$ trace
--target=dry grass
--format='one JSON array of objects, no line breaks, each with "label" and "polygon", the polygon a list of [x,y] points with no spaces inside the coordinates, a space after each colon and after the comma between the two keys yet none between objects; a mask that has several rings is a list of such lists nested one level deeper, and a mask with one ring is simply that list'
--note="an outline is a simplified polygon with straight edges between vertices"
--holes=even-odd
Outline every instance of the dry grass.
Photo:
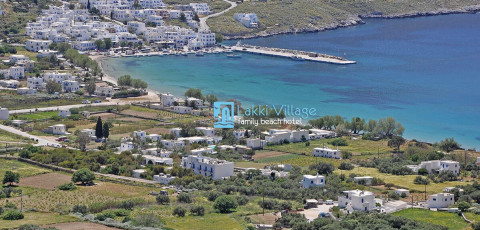
[{"label": "dry grass", "polygon": [[84,222],[71,222],[69,223],[62,223],[44,226],[45,227],[51,227],[55,228],[59,230],[87,230],[91,229],[100,230],[114,230],[119,228],[108,227],[104,225],[94,223]]},{"label": "dry grass", "polygon": [[24,178],[23,177],[20,181],[19,186],[27,187],[31,187],[51,190],[54,189],[60,185],[71,181],[71,176],[69,175],[57,173],[49,173],[47,174],[38,175]]},{"label": "dry grass", "polygon": [[274,151],[257,151],[253,157],[254,160],[257,160],[267,158],[274,157],[278,156],[287,155],[287,153]]},{"label": "dry grass", "polygon": [[20,227],[22,225],[27,224],[44,225],[62,223],[75,221],[79,220],[77,218],[72,216],[66,215],[62,215],[50,213],[34,212],[24,212],[24,219],[18,220],[4,220],[0,219],[0,229],[12,229]]}]

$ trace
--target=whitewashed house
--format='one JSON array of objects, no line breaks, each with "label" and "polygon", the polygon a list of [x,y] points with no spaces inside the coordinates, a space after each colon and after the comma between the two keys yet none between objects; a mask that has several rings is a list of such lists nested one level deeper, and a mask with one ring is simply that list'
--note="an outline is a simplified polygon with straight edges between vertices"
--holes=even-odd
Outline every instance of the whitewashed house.
[{"label": "whitewashed house", "polygon": [[302,181],[301,183],[303,188],[318,187],[323,187],[325,184],[325,177],[321,175],[303,175]]},{"label": "whitewashed house", "polygon": [[20,95],[26,95],[33,94],[37,94],[37,89],[30,89],[26,87],[20,87],[22,88],[17,88],[17,93]]},{"label": "whitewashed house", "polygon": [[191,3],[188,5],[190,5],[194,12],[198,14],[199,15],[207,15],[211,13],[210,9],[207,3]]},{"label": "whitewashed house", "polygon": [[180,137],[181,135],[181,133],[182,129],[180,128],[173,128],[169,129],[170,136],[171,135],[175,137]]},{"label": "whitewashed house", "polygon": [[215,136],[215,129],[210,127],[196,127],[195,130],[199,132],[202,132],[204,136],[211,137]]},{"label": "whitewashed house", "polygon": [[259,138],[249,138],[245,141],[247,141],[246,146],[252,149],[262,149],[264,145],[264,142]]},{"label": "whitewashed house", "polygon": [[30,89],[45,89],[46,84],[43,78],[37,77],[31,77],[27,79],[27,87]]},{"label": "whitewashed house", "polygon": [[433,160],[431,161],[424,161],[422,162],[418,165],[407,165],[406,167],[410,168],[411,170],[415,172],[419,172],[417,171],[422,168],[426,169],[429,173],[438,173],[444,171],[450,171],[457,175],[460,173],[460,169],[459,162],[455,161],[447,160]]},{"label": "whitewashed house", "polygon": [[332,138],[336,136],[336,133],[333,131],[326,130],[320,129],[309,129],[309,130],[311,133],[309,136],[311,140],[316,139]]},{"label": "whitewashed house", "polygon": [[0,107],[0,120],[8,120],[9,118],[9,112],[8,108],[4,108]]},{"label": "whitewashed house", "polygon": [[144,169],[134,169],[136,170],[132,170],[132,177],[137,178],[141,178],[141,175],[145,173],[147,171]]},{"label": "whitewashed house", "polygon": [[309,131],[307,130],[294,130],[292,131],[291,132],[291,136],[290,141],[293,142],[299,142],[309,140]]},{"label": "whitewashed house", "polygon": [[71,114],[70,110],[68,109],[61,109],[58,111],[58,115],[63,118],[66,118],[70,116]]},{"label": "whitewashed house", "polygon": [[268,143],[275,144],[279,144],[287,140],[288,141],[290,141],[290,136],[292,135],[288,132],[279,132],[266,136],[265,137],[265,141]]},{"label": "whitewashed house", "polygon": [[45,132],[48,133],[56,135],[63,135],[67,134],[66,130],[66,126],[63,124],[56,124],[58,125],[49,126],[46,130]]},{"label": "whitewashed house", "polygon": [[80,133],[84,133],[88,135],[90,138],[91,139],[93,140],[97,139],[95,134],[95,130],[91,129],[82,129],[80,132]]},{"label": "whitewashed house", "polygon": [[166,158],[149,155],[142,155],[145,161],[145,164],[162,165],[173,165],[173,159],[171,158]]},{"label": "whitewashed house", "polygon": [[160,142],[163,144],[166,149],[180,149],[185,147],[185,143],[183,141],[175,140],[161,140]]},{"label": "whitewashed house", "polygon": [[437,193],[439,194],[430,195],[429,200],[427,200],[427,206],[430,208],[446,208],[454,204],[455,202],[454,198],[454,194],[446,193]]},{"label": "whitewashed house", "polygon": [[158,175],[154,175],[154,177],[153,179],[159,183],[165,185],[167,185],[172,181],[176,179],[176,177],[169,175],[171,174],[165,174],[161,173]]},{"label": "whitewashed house", "polygon": [[74,80],[66,80],[62,82],[62,87],[64,92],[70,93],[73,92],[77,92],[79,90],[79,86],[80,87],[78,82]]},{"label": "whitewashed house", "polygon": [[162,106],[172,106],[174,102],[175,102],[174,97],[172,94],[166,93],[168,94],[161,94],[161,102]]},{"label": "whitewashed house", "polygon": [[112,96],[114,92],[114,88],[111,86],[97,86],[95,92],[96,95],[99,96],[110,97]]},{"label": "whitewashed house", "polygon": [[195,98],[191,97],[190,97],[186,99],[187,106],[195,105],[197,107],[203,106],[203,101],[200,99]]},{"label": "whitewashed house", "polygon": [[189,114],[192,110],[192,108],[191,107],[183,106],[174,106],[173,109],[174,109],[173,112],[181,114]]},{"label": "whitewashed house", "polygon": [[212,177],[214,179],[221,179],[235,175],[234,174],[233,169],[235,163],[208,157],[190,155],[182,158],[182,164],[181,162],[182,167],[187,168],[194,170],[194,173]]},{"label": "whitewashed house", "polygon": [[371,185],[372,183],[373,177],[369,176],[357,176],[359,177],[354,177],[354,182],[358,184]]},{"label": "whitewashed house", "polygon": [[410,194],[409,190],[407,189],[395,189],[395,190],[394,192],[400,196],[402,196],[402,194],[406,194],[404,195],[406,196],[408,197]]},{"label": "whitewashed house", "polygon": [[341,159],[341,152],[340,150],[336,150],[325,147],[321,147],[323,148],[314,148],[313,151],[313,156],[318,157],[333,158],[337,159]]},{"label": "whitewashed house", "polygon": [[139,131],[134,131],[133,133],[133,137],[136,138],[137,138],[142,141],[146,141],[147,135],[145,131],[141,131],[141,130]]},{"label": "whitewashed house", "polygon": [[29,51],[36,52],[40,50],[43,50],[48,49],[48,48],[52,42],[53,41],[47,40],[27,40],[25,48]]},{"label": "whitewashed house", "polygon": [[339,196],[338,197],[338,206],[341,208],[346,208],[348,212],[359,211],[370,211],[375,209],[376,207],[375,197],[373,193],[369,191],[353,190],[349,190],[347,191],[343,191],[341,195]]},{"label": "whitewashed house", "polygon": [[131,150],[135,149],[135,147],[133,143],[134,142],[125,142],[121,143],[121,145],[119,149],[120,152],[127,151],[131,151]]},{"label": "whitewashed house", "polygon": [[151,134],[147,135],[147,137],[148,138],[153,142],[157,142],[161,140],[162,138],[162,136],[158,134]]},{"label": "whitewashed house", "polygon": [[253,13],[235,13],[234,15],[234,19],[238,21],[243,25],[248,28],[257,28],[259,23],[259,21],[257,15]]}]

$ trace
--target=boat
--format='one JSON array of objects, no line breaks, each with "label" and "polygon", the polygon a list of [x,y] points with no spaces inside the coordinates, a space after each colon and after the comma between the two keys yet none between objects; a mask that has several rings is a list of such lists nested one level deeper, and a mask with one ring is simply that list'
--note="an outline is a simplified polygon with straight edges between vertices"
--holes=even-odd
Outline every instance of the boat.
[{"label": "boat", "polygon": [[197,51],[196,56],[204,56],[204,53],[202,52],[198,52]]},{"label": "boat", "polygon": [[306,59],[300,56],[296,55],[291,57],[293,60],[301,61],[304,61]]},{"label": "boat", "polygon": [[188,56],[188,53],[186,52],[182,52],[181,55],[184,56]]},{"label": "boat", "polygon": [[225,53],[233,53],[233,51],[231,50],[225,50]]},{"label": "boat", "polygon": [[237,55],[233,53],[232,54],[228,54],[227,57],[230,58],[241,58],[241,55]]}]

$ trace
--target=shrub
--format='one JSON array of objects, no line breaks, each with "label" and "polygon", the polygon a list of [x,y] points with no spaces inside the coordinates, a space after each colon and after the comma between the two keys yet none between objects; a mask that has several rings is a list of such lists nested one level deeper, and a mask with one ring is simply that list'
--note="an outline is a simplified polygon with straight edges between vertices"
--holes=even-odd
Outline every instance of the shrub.
[{"label": "shrub", "polygon": [[160,220],[160,218],[153,214],[140,214],[142,215],[138,215],[132,220],[132,224],[136,226],[150,227],[152,228],[159,227],[161,223]]},{"label": "shrub", "polygon": [[83,184],[88,184],[93,183],[93,180],[95,180],[95,176],[93,172],[92,173],[89,169],[83,168],[82,169],[75,171],[72,177],[72,182],[77,183],[75,182],[80,182]]},{"label": "shrub", "polygon": [[345,170],[350,170],[354,169],[354,165],[346,162],[342,162],[338,167],[338,169]]},{"label": "shrub", "polygon": [[130,213],[130,211],[125,209],[115,209],[117,210],[113,210],[113,212],[115,216],[124,217],[129,215]]},{"label": "shrub", "polygon": [[190,194],[186,193],[180,193],[177,198],[178,202],[187,203],[192,203],[192,199]]},{"label": "shrub", "polygon": [[14,204],[10,202],[7,202],[4,207],[10,209],[17,209],[17,206]]},{"label": "shrub", "polygon": [[244,196],[236,196],[237,203],[241,206],[242,206],[247,204],[249,200],[248,197]]},{"label": "shrub", "polygon": [[23,213],[17,210],[10,210],[6,212],[3,216],[3,220],[16,220],[23,219],[24,217]]},{"label": "shrub", "polygon": [[177,206],[174,210],[173,213],[173,215],[176,215],[180,217],[184,217],[186,212],[185,208]]},{"label": "shrub", "polygon": [[226,195],[222,195],[215,200],[214,204],[214,208],[220,211],[220,213],[228,213],[237,208],[238,206],[236,200],[231,197]]},{"label": "shrub", "polygon": [[135,206],[135,202],[132,200],[128,200],[120,202],[119,206],[118,207],[122,209],[133,210],[134,206]]},{"label": "shrub", "polygon": [[190,210],[190,211],[193,215],[202,216],[203,216],[205,212],[205,208],[204,207],[200,205],[195,205],[197,206],[193,206]]},{"label": "shrub", "polygon": [[428,174],[428,170],[424,168],[421,168],[418,170],[418,174],[421,175],[427,175]]},{"label": "shrub", "polygon": [[471,206],[470,204],[464,201],[459,203],[458,202],[458,207],[460,211],[464,212],[470,208]]},{"label": "shrub", "polygon": [[224,193],[217,191],[211,191],[206,194],[208,200],[213,202],[214,201],[219,197],[222,195],[224,195]]},{"label": "shrub", "polygon": [[58,186],[58,189],[61,190],[68,190],[68,191],[72,190],[76,190],[77,188],[74,184],[70,182],[71,183],[66,183]]},{"label": "shrub", "polygon": [[76,205],[72,208],[72,212],[75,213],[79,213],[84,214],[88,213],[88,209],[87,206],[83,205]]},{"label": "shrub", "polygon": [[334,146],[348,146],[348,144],[346,140],[342,138],[339,138],[335,139],[329,142],[329,144],[333,145]]},{"label": "shrub", "polygon": [[170,203],[170,199],[169,196],[165,195],[158,195],[156,198],[156,200],[158,204],[162,204],[165,205]]},{"label": "shrub", "polygon": [[0,215],[2,215],[4,211],[2,207],[0,205]]},{"label": "shrub", "polygon": [[398,200],[400,197],[398,194],[393,191],[390,191],[389,194],[389,198],[396,200]]}]

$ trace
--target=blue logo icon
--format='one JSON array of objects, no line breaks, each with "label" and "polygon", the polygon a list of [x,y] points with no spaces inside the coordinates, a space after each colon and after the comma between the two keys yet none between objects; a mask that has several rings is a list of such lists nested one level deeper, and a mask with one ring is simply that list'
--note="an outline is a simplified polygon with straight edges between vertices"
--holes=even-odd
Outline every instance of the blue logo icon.
[{"label": "blue logo icon", "polygon": [[214,128],[234,128],[234,102],[214,102]]}]

